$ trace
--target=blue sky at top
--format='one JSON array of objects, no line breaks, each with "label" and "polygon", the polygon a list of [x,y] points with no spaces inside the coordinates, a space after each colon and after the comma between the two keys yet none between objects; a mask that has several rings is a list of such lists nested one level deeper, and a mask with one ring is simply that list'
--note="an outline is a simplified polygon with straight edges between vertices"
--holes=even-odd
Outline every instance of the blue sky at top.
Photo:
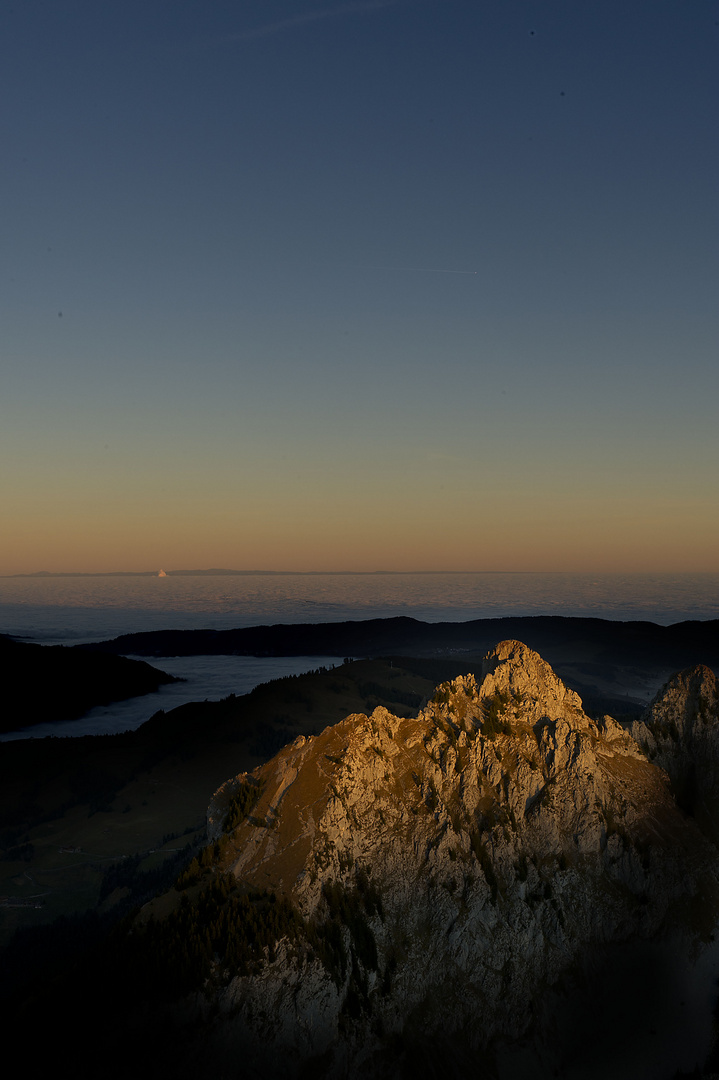
[{"label": "blue sky at top", "polygon": [[392,3],[29,2],[0,14],[0,106],[3,128],[0,324],[0,492],[6,513],[0,528],[1,572],[38,569],[126,569],[161,564],[291,568],[716,569],[719,529],[717,478],[717,7],[710,3],[536,3],[409,0]]}]

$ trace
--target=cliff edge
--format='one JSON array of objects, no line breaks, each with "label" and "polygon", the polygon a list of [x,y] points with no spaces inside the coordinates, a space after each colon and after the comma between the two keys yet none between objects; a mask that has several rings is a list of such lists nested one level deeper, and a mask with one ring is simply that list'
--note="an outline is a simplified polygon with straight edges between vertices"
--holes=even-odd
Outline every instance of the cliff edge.
[{"label": "cliff edge", "polygon": [[[678,807],[671,788],[672,765],[659,736],[668,715],[686,717],[686,700],[701,701],[701,721],[676,722],[678,745],[718,728],[716,687],[710,694],[708,676],[678,675],[633,737],[609,716],[596,723],[538,654],[517,641],[502,641],[484,658],[481,683],[467,675],[441,685],[416,718],[400,718],[379,707],[370,716],[355,715],[311,738],[300,737],[255,772],[234,777],[217,791],[208,810],[208,832],[214,847],[214,870],[245,897],[277,896],[294,913],[284,936],[234,970],[217,957],[206,989],[217,1011],[208,1045],[226,1059],[236,1053],[264,1075],[300,1076],[306,1068],[326,1076],[464,1075],[515,1076],[528,1053],[528,1076],[556,1075],[579,1054],[589,988],[606,977],[608,959],[644,942],[665,942],[664,962],[705,954],[719,914],[718,853],[696,822]],[[707,1030],[693,1060],[677,1044],[674,1071],[708,1053],[711,1035]],[[613,1048],[629,1061],[616,1031]],[[625,978],[618,962],[615,990]]]}]

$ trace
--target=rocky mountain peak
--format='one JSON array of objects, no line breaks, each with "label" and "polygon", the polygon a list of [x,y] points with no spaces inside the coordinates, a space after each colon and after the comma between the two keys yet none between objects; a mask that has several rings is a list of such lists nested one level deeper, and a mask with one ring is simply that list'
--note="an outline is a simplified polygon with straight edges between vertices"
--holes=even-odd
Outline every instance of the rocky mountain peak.
[{"label": "rocky mountain peak", "polygon": [[482,678],[480,697],[487,701],[497,694],[507,695],[522,706],[524,718],[528,719],[530,714],[539,718],[543,711],[554,719],[561,717],[583,726],[586,719],[582,712],[582,703],[579,695],[567,688],[541,656],[519,641],[507,640],[500,643],[486,655],[482,663]]},{"label": "rocky mountain peak", "polygon": [[[331,1075],[360,1075],[371,1060],[376,1069],[399,1032],[420,1040],[461,1030],[470,1056],[496,1039],[525,1036],[542,1009],[541,988],[550,986],[593,945],[656,934],[671,909],[716,865],[716,851],[676,808],[665,772],[651,764],[635,740],[608,716],[598,723],[584,714],[578,695],[567,688],[539,655],[518,641],[502,641],[486,655],[479,684],[471,673],[442,684],[416,718],[396,717],[380,706],[371,715],[355,714],[312,738],[300,737],[255,772],[232,778],[215,794],[208,812],[208,832],[222,850],[218,867],[245,890],[270,890],[294,903],[308,928],[304,941],[255,973],[238,974],[222,994],[221,1007],[231,1011],[263,1069],[275,1053],[300,1062],[328,1054]],[[676,701],[705,701],[709,681],[689,675],[676,689]],[[703,886],[714,915],[719,905],[716,883]]]},{"label": "rocky mountain peak", "polygon": [[713,671],[704,665],[698,665],[676,674],[660,689],[641,720],[632,724],[632,734],[651,760],[669,774],[678,803],[694,816],[706,834],[719,844],[719,685]]},{"label": "rocky mountain peak", "polygon": [[719,701],[719,686],[712,670],[703,665],[698,665],[674,675],[659,691],[650,705],[646,721],[650,726],[659,730],[663,727],[676,728],[677,741],[690,742],[695,734],[716,720]]}]

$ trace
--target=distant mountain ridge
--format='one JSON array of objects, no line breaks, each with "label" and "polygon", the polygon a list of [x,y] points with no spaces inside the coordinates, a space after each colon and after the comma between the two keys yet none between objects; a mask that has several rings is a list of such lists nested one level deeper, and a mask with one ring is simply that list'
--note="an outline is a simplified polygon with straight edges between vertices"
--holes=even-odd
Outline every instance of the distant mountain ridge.
[{"label": "distant mountain ridge", "polygon": [[677,668],[693,663],[704,663],[711,667],[719,665],[719,620],[682,622],[668,626],[648,622],[550,616],[507,617],[457,622],[427,623],[404,615],[399,617],[337,622],[279,624],[224,630],[207,629],[154,631],[123,635],[108,641],[77,646],[85,650],[149,656],[215,655],[245,655],[268,656],[299,655],[358,656],[443,654],[453,650],[484,652],[502,638],[519,638],[540,652],[571,644],[574,649],[584,648],[597,655],[599,662],[632,658]]},{"label": "distant mountain ridge", "polygon": [[[332,571],[310,570],[240,570],[224,568],[208,568],[204,569],[188,569],[168,570],[164,572],[165,576],[334,576],[380,576],[387,575],[408,576],[416,573],[423,574],[439,574],[491,573],[495,571],[392,571],[382,570],[366,571],[348,570]],[[79,577],[158,576],[159,570],[131,571],[100,571],[96,572],[66,571],[53,572],[46,570],[0,576],[40,578],[55,577]],[[503,573],[523,573],[523,571],[496,571]]]},{"label": "distant mountain ridge", "polygon": [[[70,577],[74,578],[117,577],[159,577],[161,571],[157,570],[133,571],[120,571],[76,572],[68,571],[62,572],[40,571],[10,575],[4,575],[16,578],[59,578]],[[210,569],[182,570],[174,570],[162,571],[162,576],[251,576],[261,574],[284,573],[272,571],[239,571],[226,569],[212,568]]]}]

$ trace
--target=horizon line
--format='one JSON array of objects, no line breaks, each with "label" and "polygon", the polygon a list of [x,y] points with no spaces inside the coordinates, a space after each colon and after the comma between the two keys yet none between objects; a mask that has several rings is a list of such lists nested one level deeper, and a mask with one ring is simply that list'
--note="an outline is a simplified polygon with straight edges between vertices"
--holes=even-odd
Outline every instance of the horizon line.
[{"label": "horizon line", "polygon": [[154,569],[150,570],[57,571],[46,570],[0,574],[0,579],[27,578],[143,576],[150,577],[193,576],[400,576],[419,575],[524,574],[561,575],[584,574],[590,575],[643,574],[717,574],[718,570],[610,570],[588,569],[583,570],[531,569],[431,569],[396,570],[377,569],[373,570],[324,570],[260,569],[246,570],[212,567],[169,570]]},{"label": "horizon line", "polygon": [[[576,571],[482,569],[478,570],[463,569],[457,570],[443,569],[395,570],[378,569],[374,570],[321,570],[263,569],[241,570],[229,568],[194,568],[187,569],[163,570],[162,576],[220,575],[233,576],[290,575],[360,575],[364,576],[383,575],[433,574],[512,573],[572,573]],[[0,574],[0,578],[35,577],[87,577],[110,576],[160,576],[160,571],[156,569],[148,570],[60,571],[49,571],[45,570],[7,574]]]}]

